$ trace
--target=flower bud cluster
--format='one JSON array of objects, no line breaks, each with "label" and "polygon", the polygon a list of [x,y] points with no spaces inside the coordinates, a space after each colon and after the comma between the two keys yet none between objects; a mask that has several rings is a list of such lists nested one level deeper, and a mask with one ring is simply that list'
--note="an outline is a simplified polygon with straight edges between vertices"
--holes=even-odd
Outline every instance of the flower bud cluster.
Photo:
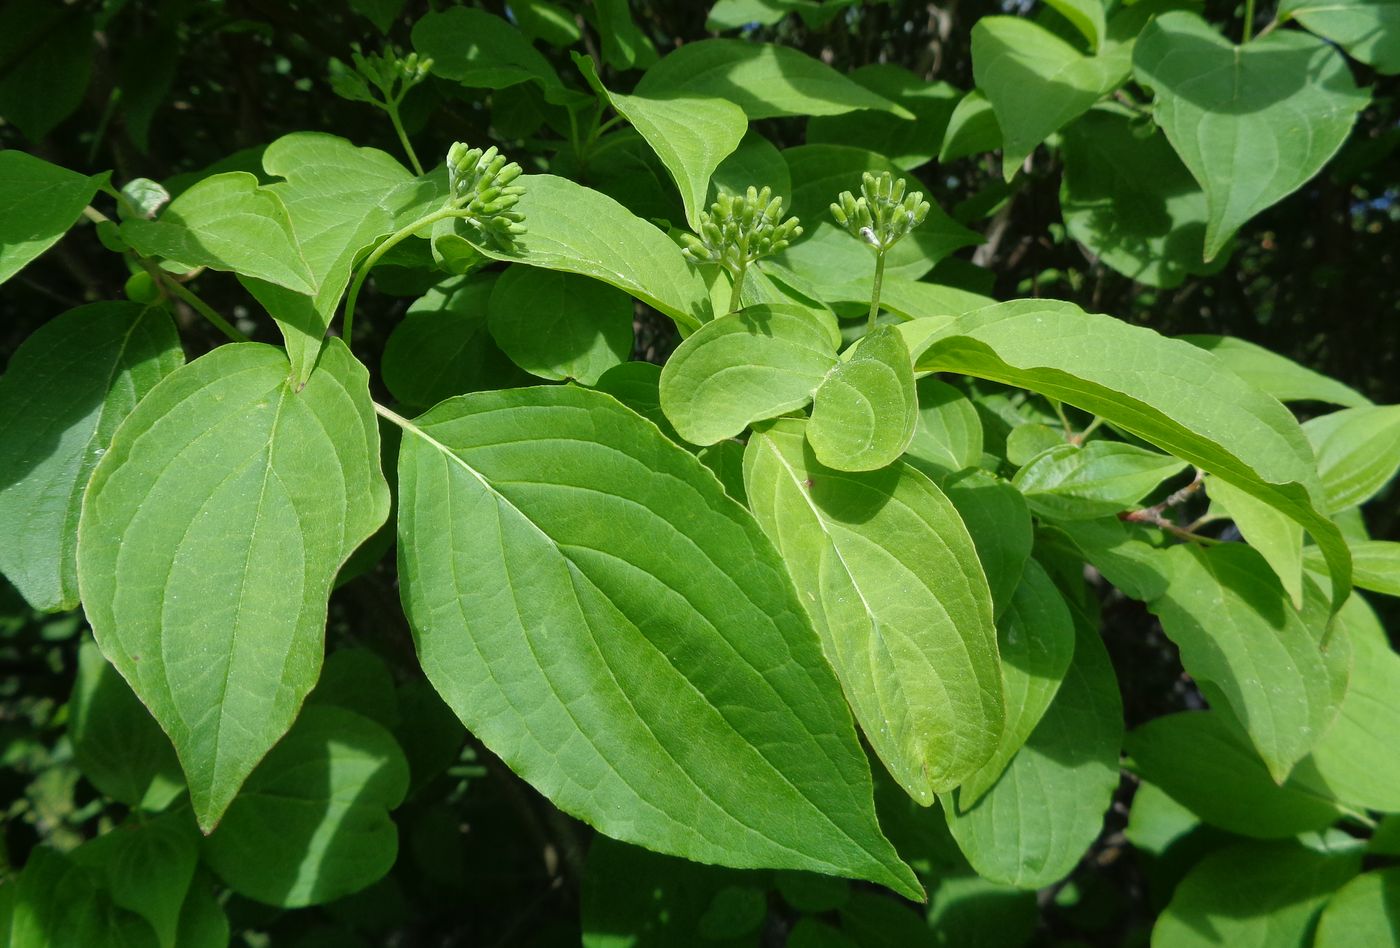
[{"label": "flower bud cluster", "polygon": [[744,195],[721,194],[709,212],[700,211],[699,236],[682,234],[683,254],[694,264],[719,264],[734,272],[740,271],[759,258],[780,252],[803,232],[798,219],[794,217],[783,220],[783,199],[772,195],[772,188],[764,187],[761,191],[750,185]]},{"label": "flower bud cluster", "polygon": [[931,206],[918,191],[906,193],[906,182],[904,178],[895,179],[887,171],[877,177],[866,171],[861,185],[862,197],[856,198],[848,191],[841,193],[837,202],[829,206],[836,221],[850,233],[879,253],[886,251],[926,219]]},{"label": "flower bud cluster", "polygon": [[[343,98],[370,103],[382,107],[389,103],[398,104],[409,90],[428,77],[433,61],[429,57],[420,57],[415,51],[401,57],[391,50],[366,56],[355,50],[352,54],[352,68],[347,68],[337,60],[333,60],[332,90]],[[371,90],[371,86],[380,93],[377,98]]]},{"label": "flower bud cluster", "polygon": [[525,191],[524,186],[512,183],[523,173],[518,163],[508,162],[494,145],[483,152],[481,148],[469,148],[465,143],[457,142],[448,151],[447,164],[451,204],[460,209],[490,237],[507,249],[516,238],[526,233],[525,216],[515,208]]}]

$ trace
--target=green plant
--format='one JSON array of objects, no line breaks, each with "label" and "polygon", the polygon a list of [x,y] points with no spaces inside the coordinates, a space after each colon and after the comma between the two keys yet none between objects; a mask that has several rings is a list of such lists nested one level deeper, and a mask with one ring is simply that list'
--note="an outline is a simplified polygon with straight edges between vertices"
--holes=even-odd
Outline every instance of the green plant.
[{"label": "green plant", "polygon": [[[0,562],[9,736],[0,946],[441,943],[570,939],[601,944],[1021,944],[1058,933],[1159,944],[1378,944],[1394,933],[1400,789],[1400,657],[1367,596],[1400,597],[1400,544],[1382,532],[1400,464],[1400,410],[1265,348],[1218,333],[1172,337],[1072,301],[1038,296],[1049,269],[1013,273],[1031,298],[993,299],[994,275],[956,251],[997,240],[1018,200],[1050,180],[1061,211],[1050,236],[1144,298],[1249,259],[1242,228],[1328,169],[1370,100],[1338,47],[1382,77],[1397,72],[1395,28],[1380,7],[1285,6],[1256,36],[1252,2],[1237,46],[1201,15],[1149,0],[1126,6],[1059,0],[1033,17],[983,16],[967,28],[974,90],[954,94],[890,65],[845,74],[785,43],[694,36],[658,55],[684,16],[662,4],[511,2],[507,19],[479,7],[361,2],[322,12],[341,45],[321,51],[276,4],[64,5],[57,13],[31,0],[0,15],[0,277],[25,329],[0,380]],[[343,130],[374,109],[354,136],[291,129],[250,150],[161,134],[180,110],[160,108],[214,37],[235,47],[249,38],[316,68],[294,81],[340,94],[319,128]],[[848,38],[902,5],[722,2],[709,12],[716,33],[754,22]],[[58,164],[54,130],[81,106],[94,34],[119,57],[93,125]],[[1153,681],[1105,630],[1118,615],[1167,671]],[[1108,900],[1117,860],[1142,867],[1134,902]],[[980,185],[958,203],[928,166],[935,159]],[[371,25],[383,34],[383,54],[353,51]]]}]

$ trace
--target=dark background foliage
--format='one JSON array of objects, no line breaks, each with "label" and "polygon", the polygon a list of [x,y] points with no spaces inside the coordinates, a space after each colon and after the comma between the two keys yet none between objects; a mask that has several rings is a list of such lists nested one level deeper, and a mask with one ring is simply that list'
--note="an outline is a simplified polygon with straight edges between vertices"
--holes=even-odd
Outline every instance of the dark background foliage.
[{"label": "dark background foliage", "polygon": [[[1005,195],[998,156],[981,155],[918,170],[923,188],[948,211],[960,210],[987,239],[940,266],[935,276],[1005,299],[1029,295],[1061,298],[1168,333],[1220,333],[1249,339],[1341,380],[1381,403],[1400,403],[1400,77],[1382,77],[1350,62],[1373,96],[1342,151],[1315,180],[1244,226],[1229,264],[1212,277],[1191,277],[1172,291],[1145,287],[1095,261],[1062,232],[1055,152],[1039,148],[1028,173]],[[347,59],[354,43],[376,50],[382,35],[361,12],[386,11],[389,40],[407,48],[410,25],[434,4],[424,0],[330,3],[308,0],[139,0],[99,3],[25,3],[48,18],[40,32],[92,15],[100,22],[81,107],[38,142],[0,123],[0,146],[23,148],[64,167],[87,172],[114,169],[116,182],[142,176],[164,181],[232,159],[228,167],[257,167],[247,152],[290,131],[324,130],[398,153],[392,130],[378,112],[334,96],[326,79],[331,59]],[[461,761],[396,814],[402,839],[399,867],[375,888],[328,907],[284,915],[235,898],[228,908],[236,930],[252,931],[248,945],[444,945],[576,943],[583,860],[591,832],[560,814],[484,750],[468,746]],[[73,843],[118,819],[75,771],[60,738],[81,624],[76,616],[38,617],[8,587],[0,588],[0,875],[43,839]],[[978,17],[1022,9],[1014,3],[898,1],[860,5],[816,29],[795,16],[739,34],[797,47],[843,71],[886,61],[967,90],[972,84],[969,31]],[[1160,905],[1151,876],[1166,869],[1142,864],[1122,840],[1128,784],[1100,841],[1068,883],[1041,897],[1040,937],[1110,945],[1141,938]],[[11,282],[0,302],[0,364],[52,314],[85,301],[119,298],[127,271],[82,225]],[[441,155],[451,141],[497,142],[525,164],[567,159],[567,140],[546,125],[515,141],[499,127],[535,104],[450,95],[430,80],[405,103],[405,121],[421,155]],[[1129,726],[1199,700],[1160,630],[1140,605],[1116,598],[1105,603],[1106,636],[1124,691]],[[406,676],[417,670],[391,570],[382,566],[332,598],[329,641],[370,646]],[[690,0],[636,0],[633,15],[661,52],[707,35],[707,3]],[[232,277],[207,280],[202,294],[255,338],[277,342],[276,330]],[[353,342],[372,366],[405,301],[381,285]],[[153,100],[148,142],[113,96],[118,86],[133,90],[133,69],[145,77]],[[638,310],[638,355],[659,362],[676,342],[669,322]],[[781,147],[803,142],[803,119],[759,122],[760,130]],[[1382,502],[1371,506],[1376,537],[1400,536],[1400,505]],[[195,350],[222,342],[202,321],[185,312],[181,331]],[[0,84],[39,46],[0,44]],[[1206,16],[1238,35],[1239,6],[1210,0]],[[784,908],[775,899],[767,926],[776,945],[785,936]],[[610,87],[625,90],[633,79],[606,74]],[[561,75],[575,75],[565,56],[554,54]],[[1274,13],[1267,2],[1258,9],[1260,26]],[[506,3],[479,4],[506,16]]]}]

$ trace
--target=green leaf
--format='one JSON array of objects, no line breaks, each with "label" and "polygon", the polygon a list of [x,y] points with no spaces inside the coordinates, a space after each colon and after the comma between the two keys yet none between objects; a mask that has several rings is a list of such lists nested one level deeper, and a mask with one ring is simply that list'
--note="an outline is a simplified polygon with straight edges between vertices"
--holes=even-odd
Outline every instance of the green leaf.
[{"label": "green leaf", "polygon": [[1175,11],[1162,14],[1147,25],[1132,52],[1136,80],[1154,91],[1153,117],[1206,194],[1208,217],[1205,239],[1205,260],[1213,260],[1239,228],[1253,216],[1297,190],[1326,164],[1348,136],[1356,114],[1367,103],[1367,93],[1357,88],[1343,57],[1327,43],[1295,30],[1278,30],[1240,46],[1233,45],[1195,12]]},{"label": "green leaf", "polygon": [[498,346],[514,363],[535,376],[553,380],[576,380],[591,386],[604,371],[626,360],[633,346],[633,302],[625,293],[598,281],[569,273],[516,265],[508,268],[495,283],[488,305],[488,327]]},{"label": "green leaf", "polygon": [[1066,444],[1066,435],[1062,427],[1058,428],[1034,422],[1020,424],[1013,428],[1006,437],[1006,460],[1017,467],[1023,467],[1043,453]]},{"label": "green leaf", "polygon": [[1334,723],[1314,744],[1310,757],[1300,763],[1295,772],[1299,782],[1352,807],[1400,813],[1400,761],[1393,749],[1400,744],[1400,655],[1396,654],[1379,622],[1360,597],[1354,595],[1336,619],[1346,625],[1353,654],[1349,685]]},{"label": "green leaf", "polygon": [[805,433],[820,463],[839,470],[856,471],[874,470],[890,464],[902,454],[912,440],[918,420],[918,403],[908,350],[901,333],[886,325],[865,336],[831,371],[815,392],[811,421]]},{"label": "green leaf", "polygon": [[991,589],[996,617],[1003,615],[1020,583],[1033,546],[1033,527],[1031,515],[1023,495],[1006,481],[980,469],[968,469],[943,481],[940,485],[959,512],[971,535]]},{"label": "green leaf", "polygon": [[719,193],[743,194],[750,185],[770,187],[774,194],[789,197],[792,191],[789,168],[783,154],[767,138],[750,128],[733,151],[720,163],[711,176],[706,202],[712,202]]},{"label": "green leaf", "polygon": [[[1207,492],[1213,504],[1218,505],[1232,519],[1244,540],[1263,556],[1282,584],[1284,590],[1295,607],[1302,608],[1304,599],[1303,576],[1303,530],[1301,526],[1278,510],[1226,482],[1212,477],[1207,480]],[[1325,563],[1319,563],[1320,570],[1325,573]]]},{"label": "green leaf", "polygon": [[240,280],[280,324],[299,384],[309,379],[329,324],[350,281],[354,263],[364,250],[405,222],[400,218],[420,201],[427,184],[416,180],[396,159],[377,149],[356,147],[343,138],[322,133],[302,132],[279,137],[263,153],[262,164],[268,175],[283,178],[261,189],[277,195],[285,206],[316,289],[311,296],[244,273]]},{"label": "green leaf", "polygon": [[9,893],[9,913],[4,912],[4,897],[0,896],[0,942],[10,948],[75,948],[79,946],[120,946],[124,948],[160,948],[155,932],[143,918],[115,905],[110,895],[100,885],[95,873],[79,865],[71,858],[47,846],[40,846],[33,849],[22,873],[0,890]]},{"label": "green leaf", "polygon": [[1326,900],[1360,870],[1360,847],[1353,846],[1337,851],[1317,850],[1292,841],[1240,843],[1206,856],[1178,885],[1169,905],[1158,919],[1152,933],[1153,948],[1195,948],[1199,946],[1230,946],[1234,948],[1305,948],[1314,923]]},{"label": "green leaf", "polygon": [[388,336],[381,362],[381,377],[386,387],[398,401],[420,408],[429,407],[449,397],[471,391],[509,387],[527,378],[501,352],[487,330],[488,304],[497,279],[493,273],[448,278],[409,305],[402,322]]},{"label": "green leaf", "polygon": [[87,89],[94,61],[94,18],[90,8],[74,8],[41,0],[13,0],[0,9],[0,63],[7,64],[0,78],[0,114],[32,142],[39,142],[80,107]]},{"label": "green leaf", "polygon": [[522,175],[516,182],[526,189],[516,208],[525,216],[529,231],[511,251],[503,251],[489,243],[472,241],[479,251],[491,258],[587,276],[620,288],[675,320],[683,332],[692,332],[711,317],[708,291],[698,272],[687,264],[678,246],[656,227],[634,216],[611,198],[567,179],[548,175]]},{"label": "green leaf", "polygon": [[1091,521],[1063,522],[1055,525],[1054,530],[1066,536],[1090,564],[1100,571],[1109,582],[1130,598],[1143,602],[1155,601],[1165,590],[1168,582],[1167,561],[1162,558],[1159,550],[1145,539],[1158,533],[1136,524],[1130,525],[1114,517]]},{"label": "green leaf", "polygon": [[1097,50],[1106,33],[1106,19],[1104,5],[1100,0],[1047,0],[1047,4],[1067,20],[1088,42],[1090,49]]},{"label": "green leaf", "polygon": [[1292,415],[1275,400],[1244,382],[1203,350],[1106,316],[1086,314],[1070,303],[1030,300],[993,305],[960,318],[915,359],[917,371],[955,371],[1030,389],[1088,411],[1276,507],[1304,526],[1325,553],[1334,585],[1334,608],[1339,607],[1350,585],[1350,558],[1337,526],[1325,515],[1310,448]]},{"label": "green leaf", "polygon": [[693,230],[699,230],[699,211],[706,209],[705,202],[712,175],[726,157],[734,151],[747,131],[748,121],[744,111],[726,99],[713,97],[669,96],[652,98],[610,92],[602,85],[591,58],[575,52],[572,58],[594,91],[638,131],[657,154],[681,193],[688,223]]},{"label": "green leaf", "polygon": [[1039,24],[1018,17],[988,16],[977,20],[972,31],[973,72],[978,86],[991,105],[1003,137],[1003,176],[1009,182],[1038,144],[1083,113],[1128,77],[1120,62],[1113,58],[1086,56]]},{"label": "green leaf", "polygon": [[428,13],[414,24],[411,36],[412,47],[422,56],[433,59],[431,70],[434,75],[456,81],[470,88],[500,89],[529,81],[537,82],[546,89],[563,89],[560,79],[546,58],[536,50],[520,31],[498,16],[476,9],[455,6],[443,11]]},{"label": "green leaf", "polygon": [[1313,791],[1295,777],[1278,786],[1236,725],[1221,711],[1180,712],[1154,719],[1128,735],[1126,747],[1142,777],[1157,785],[1209,824],[1246,836],[1265,838],[1283,838],[1328,826],[1341,815],[1334,801]]},{"label": "green leaf", "polygon": [[549,0],[513,0],[510,9],[519,27],[531,40],[540,39],[557,48],[567,47],[579,41],[582,35],[578,24],[575,20],[573,12]]},{"label": "green leaf", "polygon": [[1400,866],[1364,873],[1351,880],[1331,897],[1319,918],[1313,948],[1351,948],[1367,945],[1384,945],[1394,941],[1400,928]]},{"label": "green leaf", "polygon": [[132,807],[153,811],[163,810],[185,789],[178,760],[170,741],[124,681],[92,642],[84,642],[78,653],[78,672],[70,702],[68,733],[76,765],[100,792]]},{"label": "green leaf", "polygon": [[107,174],[88,176],[73,172],[18,150],[6,149],[0,152],[0,283],[4,282],[58,241],[80,217],[84,209],[107,179]]},{"label": "green leaf", "polygon": [[393,676],[385,662],[367,647],[352,646],[338,648],[328,654],[316,687],[307,698],[307,705],[330,705],[353,711],[391,730],[400,726],[398,699]]},{"label": "green leaf", "polygon": [[1017,472],[1012,482],[1025,496],[1033,512],[1041,516],[1062,520],[1093,519],[1113,514],[1132,507],[1164,481],[1185,469],[1188,464],[1175,458],[1122,442],[1095,440],[1083,445],[1063,444],[1051,448],[1034,458]]},{"label": "green leaf", "polygon": [[916,897],[921,889],[876,827],[868,768],[834,678],[776,555],[757,525],[693,456],[666,441],[655,427],[602,394],[570,386],[469,395],[445,402],[407,426],[400,454],[399,556],[402,597],[426,675],[474,735],[556,805],[615,838],[691,859],[734,866],[799,868],[869,879]]},{"label": "green leaf", "polygon": [[993,786],[1038,725],[1057,694],[1074,654],[1075,627],[1072,615],[1051,578],[1033,558],[1026,563],[1021,581],[1005,613],[997,619],[997,636],[1007,713],[1006,725],[993,757],[964,781],[956,793],[960,810],[972,807]]},{"label": "green leaf", "polygon": [[169,735],[181,760],[200,827],[211,830],[258,761],[287,730],[320,671],[328,594],[339,568],[387,517],[390,495],[379,469],[379,440],[365,370],[339,341],[331,341],[309,383],[298,392],[288,377],[289,364],[281,350],[261,344],[225,345],[167,376],[122,423],[87,488],[79,530],[78,575],[83,604],[99,645]]},{"label": "green leaf", "polygon": [[0,569],[34,608],[44,611],[72,610],[79,602],[76,563],[77,528],[84,487],[120,423],[146,393],[184,361],[174,324],[165,309],[124,302],[108,302],[83,305],[53,318],[28,337],[11,358],[6,374],[0,380],[0,477]]},{"label": "green leaf", "polygon": [[1160,857],[1176,842],[1200,826],[1200,821],[1193,813],[1154,784],[1140,780],[1133,796],[1127,825],[1123,834],[1136,849]]},{"label": "green leaf", "polygon": [[884,112],[865,110],[834,116],[816,116],[808,122],[806,141],[810,144],[843,144],[858,142],[865,148],[886,156],[901,169],[912,170],[929,162],[938,154],[950,116],[964,93],[945,82],[928,82],[903,67],[885,63],[875,63],[855,70],[848,75],[853,81],[906,108],[915,116],[913,121]]},{"label": "green leaf", "polygon": [[914,435],[905,453],[906,460],[935,480],[979,464],[983,449],[983,431],[975,406],[961,391],[933,377],[925,377],[916,383],[918,414]]},{"label": "green leaf", "polygon": [[710,445],[738,435],[752,423],[805,407],[836,361],[839,332],[833,317],[790,304],[759,304],[709,322],[684,341],[662,367],[660,385],[661,406],[681,437],[694,444]]},{"label": "green leaf", "polygon": [[596,0],[593,4],[598,32],[602,42],[603,56],[607,63],[615,69],[624,70],[649,67],[657,61],[657,54],[653,44],[635,24],[627,0]]},{"label": "green leaf", "polygon": [[1060,149],[1065,165],[1059,199],[1067,232],[1111,268],[1138,282],[1168,290],[1181,284],[1188,276],[1213,274],[1223,267],[1229,254],[1218,255],[1212,263],[1203,263],[1204,240],[1207,218],[1205,194],[1162,134],[1150,125],[1145,128],[1123,115],[1095,108],[1064,130]]},{"label": "green leaf", "polygon": [[1002,134],[992,104],[981,89],[972,89],[958,102],[948,122],[938,158],[942,164],[963,157],[996,149],[1002,146]]},{"label": "green leaf", "polygon": [[1275,781],[1281,784],[1331,724],[1338,712],[1328,667],[1313,633],[1286,600],[1283,588],[1260,553],[1242,544],[1221,544],[1207,549],[1184,543],[1164,552],[1170,578],[1164,596],[1148,605],[1161,620],[1165,633],[1179,648],[1184,670],[1198,682],[1218,714],[1227,708],[1241,724]]},{"label": "green leaf", "polygon": [[121,235],[140,255],[163,258],[190,267],[204,266],[266,281],[300,294],[315,295],[318,283],[301,251],[288,210],[277,193],[258,186],[258,178],[245,172],[228,172],[204,178],[176,197],[155,221],[127,220],[121,226]]},{"label": "green leaf", "polygon": [[178,939],[182,909],[195,878],[198,857],[197,836],[186,812],[179,812],[149,822],[126,824],[88,842],[72,852],[72,861],[102,874],[114,904],[145,918],[155,933],[161,948],[182,948]]},{"label": "green leaf", "polygon": [[[1350,546],[1354,568],[1354,582],[1357,587],[1390,596],[1400,597],[1400,542],[1375,540],[1351,542]],[[1305,552],[1305,562],[1309,569],[1321,570],[1326,567],[1317,548],[1308,548]]]},{"label": "green leaf", "polygon": [[627,362],[610,369],[601,376],[594,388],[612,396],[628,408],[655,424],[668,439],[678,443],[682,440],[662,410],[659,390],[661,367],[649,362]]},{"label": "green leaf", "polygon": [[821,466],[804,441],[804,423],[784,419],[752,435],[745,457],[745,489],[754,514],[777,547],[869,742],[899,784],[922,805],[932,804],[935,795],[959,784],[986,762],[1001,735],[1004,709],[990,594],[970,536],[952,504],[928,478],[904,464],[869,473],[846,473]]},{"label": "green leaf", "polygon": [[[760,262],[762,269],[806,294],[830,301],[845,299],[870,302],[876,260],[868,247],[825,219],[830,214],[824,209],[811,230],[785,250]],[[978,237],[939,212],[931,211],[929,219],[886,253],[885,280],[890,284],[908,285],[929,273],[939,262],[958,249],[980,242]],[[848,189],[861,181],[858,174],[854,179],[843,178],[832,186]]]},{"label": "green leaf", "polygon": [[229,808],[219,828],[204,841],[203,859],[234,892],[268,904],[291,908],[324,903],[358,891],[379,879],[393,866],[398,850],[397,830],[388,813],[402,802],[409,785],[408,763],[390,733],[371,719],[342,708],[326,705],[307,705],[288,734],[266,755]]},{"label": "green leaf", "polygon": [[[935,317],[948,317],[961,315],[994,302],[991,298],[955,287],[889,277],[888,268],[880,299],[881,309],[911,321]],[[830,302],[868,302],[871,296],[871,278],[850,283],[820,287],[824,299]]]},{"label": "green leaf", "polygon": [[966,948],[1020,948],[1030,943],[1038,928],[1040,913],[1034,893],[988,881],[972,873],[964,875],[941,875],[931,895],[928,911],[928,926],[933,936],[932,945]]},{"label": "green leaf", "polygon": [[1339,45],[1355,58],[1388,75],[1400,72],[1400,4],[1392,0],[1284,0],[1280,5],[1278,13],[1280,20],[1295,20],[1314,33]]},{"label": "green leaf", "polygon": [[1237,375],[1283,402],[1316,401],[1351,407],[1371,405],[1369,399],[1347,386],[1329,377],[1306,368],[1293,361],[1246,340],[1218,335],[1182,335],[1177,338],[1208,350]]},{"label": "green leaf", "polygon": [[997,781],[976,804],[969,807],[949,793],[942,798],[944,815],[954,839],[977,873],[988,880],[1027,889],[1041,888],[1067,876],[1099,834],[1119,781],[1118,761],[1123,725],[1122,703],[1110,659],[1095,628],[1084,622],[1075,622],[1073,657],[1058,690],[1038,724]]},{"label": "green leaf", "polygon": [[833,115],[864,108],[888,111],[907,119],[914,117],[908,110],[856,83],[817,60],[793,48],[733,39],[707,39],[683,44],[646,71],[634,93],[650,98],[711,97],[726,99],[740,106],[751,119],[798,115]]},{"label": "green leaf", "polygon": [[1364,503],[1379,492],[1400,470],[1400,405],[1376,406],[1368,405],[1339,411],[1311,419],[1302,427],[1316,454],[1317,471],[1322,483],[1322,491],[1331,510],[1338,511]]}]

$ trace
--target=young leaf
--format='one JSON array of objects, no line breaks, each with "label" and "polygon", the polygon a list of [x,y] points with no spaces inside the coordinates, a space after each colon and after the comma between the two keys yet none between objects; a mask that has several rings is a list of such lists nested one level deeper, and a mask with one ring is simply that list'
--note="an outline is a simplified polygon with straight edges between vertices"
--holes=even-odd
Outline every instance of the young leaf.
[{"label": "young leaf", "polygon": [[1113,514],[1131,507],[1168,478],[1176,475],[1187,467],[1186,463],[1175,458],[1125,443],[1095,440],[1081,446],[1063,444],[1053,447],[1034,458],[1017,472],[1011,483],[1024,494],[1032,510],[1040,516],[1061,520],[1094,519]]},{"label": "young leaf", "polygon": [[390,732],[367,717],[330,705],[307,705],[288,734],[267,754],[228,809],[219,828],[203,843],[203,859],[234,892],[265,903],[288,908],[325,903],[357,891],[378,880],[393,866],[398,848],[397,830],[388,813],[402,802],[409,785],[408,764]]},{"label": "young leaf", "polygon": [[908,349],[901,334],[895,328],[884,326],[865,336],[827,375],[815,392],[811,421],[805,432],[820,463],[839,470],[862,471],[879,469],[895,461],[911,443],[918,418],[918,404]]},{"label": "young leaf", "polygon": [[1297,776],[1279,786],[1224,711],[1178,712],[1154,719],[1128,735],[1126,747],[1140,773],[1208,823],[1242,835],[1263,838],[1282,838],[1326,827],[1341,815],[1333,800],[1307,787]]},{"label": "young leaf", "polygon": [[705,96],[726,99],[740,106],[751,119],[798,115],[833,115],[860,109],[886,110],[909,120],[914,117],[907,109],[851,81],[826,65],[791,47],[729,39],[709,39],[684,44],[647,70],[635,90],[636,95],[661,99]]},{"label": "young leaf", "polygon": [[840,335],[832,316],[790,304],[760,304],[710,321],[683,342],[662,367],[660,386],[661,406],[679,434],[693,444],[708,445],[739,435],[749,424],[804,407],[835,364]]},{"label": "young leaf", "polygon": [[1052,703],[1070,666],[1076,640],[1074,619],[1052,579],[1033,558],[1026,563],[1022,579],[1005,613],[997,619],[997,635],[1007,713],[1006,725],[993,757],[963,782],[956,793],[960,810],[971,809],[995,783],[1038,725]]},{"label": "young leaf", "polygon": [[940,485],[959,512],[974,542],[979,560],[987,576],[997,618],[1003,615],[1020,583],[1033,546],[1033,525],[1031,515],[1023,495],[1006,481],[980,469],[968,469],[943,480]]},{"label": "young leaf", "polygon": [[929,806],[936,794],[955,787],[986,762],[1001,735],[1004,709],[990,594],[970,536],[952,504],[931,481],[906,464],[876,472],[849,474],[821,466],[805,443],[803,422],[783,419],[751,436],[744,466],[746,492],[757,519],[776,544],[870,744],[898,782],[916,801]]},{"label": "young leaf", "polygon": [[498,346],[513,362],[534,376],[554,380],[575,380],[591,386],[604,371],[626,360],[633,345],[633,302],[625,293],[599,281],[567,273],[516,265],[508,268],[496,282],[488,304],[488,327]]},{"label": "young leaf", "polygon": [[1280,20],[1295,20],[1314,33],[1341,46],[1354,58],[1373,67],[1382,74],[1392,75],[1400,72],[1400,7],[1387,0],[1283,0],[1277,13]]},{"label": "young leaf", "polygon": [[977,20],[972,29],[973,68],[978,88],[990,103],[1003,136],[1003,176],[1009,182],[1033,150],[1047,137],[1088,110],[1099,99],[1122,83],[1128,77],[1120,62],[1113,58],[1086,56],[1039,24],[1019,17],[989,16]]},{"label": "young leaf", "polygon": [[185,789],[179,762],[168,738],[129,687],[92,642],[85,642],[78,652],[78,674],[69,703],[69,735],[75,763],[91,783],[104,794],[134,808],[160,812]]},{"label": "young leaf", "polygon": [[1385,945],[1395,939],[1400,918],[1400,867],[1391,867],[1362,874],[1341,887],[1329,900],[1318,921],[1313,948],[1351,948],[1367,945]]},{"label": "young leaf", "polygon": [[639,219],[609,197],[567,179],[548,175],[522,175],[516,182],[526,189],[515,208],[524,215],[529,231],[507,252],[487,241],[472,240],[477,249],[487,257],[591,277],[617,287],[671,317],[684,332],[692,332],[711,317],[708,291],[698,272],[687,264],[678,246],[652,225]]},{"label": "young leaf", "polygon": [[1179,647],[1183,667],[1202,687],[1218,714],[1228,709],[1244,729],[1275,782],[1282,783],[1332,723],[1338,712],[1328,662],[1318,648],[1317,638],[1287,601],[1282,587],[1261,555],[1243,544],[1223,544],[1207,548],[1187,544],[1174,546],[1161,555],[1169,565],[1169,582],[1164,596],[1149,604],[1169,638]]},{"label": "young leaf", "polygon": [[174,324],[165,308],[126,302],[102,302],[78,307],[49,320],[18,347],[0,384],[0,464],[0,569],[33,607],[42,611],[72,610],[78,603],[76,564],[77,529],[83,489],[121,421],[160,380],[181,365],[184,358]]},{"label": "young leaf", "polygon": [[87,176],[70,171],[18,150],[6,149],[0,152],[0,235],[0,283],[4,282],[54,244],[71,228],[108,176],[104,175]]},{"label": "young leaf", "polygon": [[204,266],[266,281],[300,294],[315,295],[318,283],[301,251],[287,208],[275,193],[259,186],[257,178],[245,172],[228,172],[204,178],[176,197],[155,220],[130,219],[121,224],[121,236],[142,256],[159,257],[189,267]]},{"label": "young leaf", "polygon": [[803,868],[878,881],[911,896],[921,890],[875,824],[868,771],[837,684],[771,546],[751,518],[692,455],[666,441],[655,427],[602,394],[571,386],[466,395],[443,403],[406,427],[400,458],[399,550],[401,593],[425,672],[469,730],[556,805],[613,837],[686,858],[735,866]]},{"label": "young leaf", "polygon": [[1313,418],[1304,425],[1303,429],[1316,454],[1318,473],[1322,483],[1322,491],[1331,510],[1338,511],[1364,503],[1381,490],[1400,470],[1400,405],[1355,407]]},{"label": "young leaf", "polygon": [[1327,517],[1311,451],[1293,416],[1276,401],[1244,382],[1204,351],[1106,316],[1087,314],[1068,303],[1030,300],[993,305],[960,318],[916,356],[916,371],[955,371],[1030,389],[1086,410],[1276,507],[1304,526],[1324,551],[1333,583],[1334,609],[1345,600],[1350,583],[1350,557],[1337,526]]},{"label": "young leaf", "polygon": [[1319,912],[1328,898],[1360,870],[1361,846],[1346,843],[1333,850],[1308,847],[1294,841],[1240,843],[1208,855],[1178,884],[1171,901],[1155,924],[1151,937],[1154,948],[1192,948],[1227,945],[1236,948],[1305,948]]},{"label": "young leaf", "polygon": [[945,819],[956,842],[980,877],[1029,890],[1059,881],[1071,871],[1102,830],[1104,817],[1119,782],[1118,761],[1123,729],[1123,708],[1112,665],[1096,629],[1086,622],[1075,622],[1073,658],[1057,693],[1037,725],[995,784],[972,806],[963,802],[961,791],[941,797]]},{"label": "young leaf", "polygon": [[592,59],[575,52],[572,58],[594,91],[635,128],[657,154],[681,193],[688,223],[693,230],[699,230],[698,212],[704,209],[711,177],[724,159],[734,151],[747,131],[748,121],[742,109],[726,99],[713,97],[670,97],[654,98],[610,92],[601,83]]},{"label": "young leaf", "polygon": [[170,736],[182,763],[200,827],[211,830],[255,765],[288,728],[320,670],[327,597],[340,565],[388,516],[389,492],[379,468],[379,440],[364,369],[338,340],[330,342],[308,385],[297,392],[282,350],[259,344],[225,345],[166,377],[123,422],[87,487],[79,529],[78,575],[83,604],[99,645]]},{"label": "young leaf", "polygon": [[1283,402],[1316,401],[1351,407],[1370,405],[1369,399],[1338,381],[1302,366],[1263,347],[1239,338],[1215,335],[1194,334],[1176,337],[1209,351],[1240,377]]},{"label": "young leaf", "polygon": [[1160,14],[1145,27],[1132,54],[1136,80],[1154,91],[1153,116],[1206,194],[1208,214],[1204,260],[1212,261],[1244,222],[1290,194],[1314,176],[1339,149],[1369,96],[1357,87],[1344,59],[1332,46],[1301,31],[1279,30],[1240,46],[1233,45],[1195,12],[1175,11]]}]

